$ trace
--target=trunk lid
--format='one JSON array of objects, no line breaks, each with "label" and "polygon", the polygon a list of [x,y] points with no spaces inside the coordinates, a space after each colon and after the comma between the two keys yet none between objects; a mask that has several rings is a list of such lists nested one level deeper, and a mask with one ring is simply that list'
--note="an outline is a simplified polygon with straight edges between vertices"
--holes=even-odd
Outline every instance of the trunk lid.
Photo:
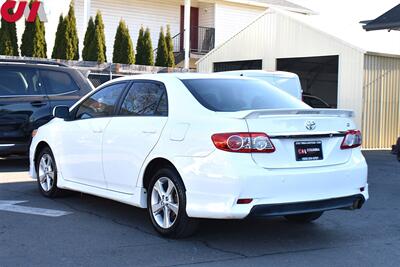
[{"label": "trunk lid", "polygon": [[[346,110],[320,109],[283,109],[281,110],[271,110],[241,111],[231,115],[237,118],[245,119],[247,123],[249,132],[262,132],[268,134],[276,150],[274,153],[253,153],[252,156],[254,161],[259,165],[265,168],[275,169],[280,168],[294,168],[305,167],[328,166],[346,163],[350,159],[352,151],[351,149],[342,150],[340,147],[346,131],[356,129],[352,120],[353,112]],[[316,144],[322,148],[322,159],[314,160],[300,161],[295,158],[302,143],[312,146]]]}]

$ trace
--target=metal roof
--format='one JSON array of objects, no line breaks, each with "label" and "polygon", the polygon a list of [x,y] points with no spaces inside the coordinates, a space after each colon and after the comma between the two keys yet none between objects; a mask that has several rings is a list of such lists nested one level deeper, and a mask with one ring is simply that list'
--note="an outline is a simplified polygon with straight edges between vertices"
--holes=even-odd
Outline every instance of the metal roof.
[{"label": "metal roof", "polygon": [[393,8],[377,18],[373,20],[359,22],[366,25],[363,25],[363,28],[367,31],[380,30],[384,29],[391,30],[400,30],[400,4]]}]

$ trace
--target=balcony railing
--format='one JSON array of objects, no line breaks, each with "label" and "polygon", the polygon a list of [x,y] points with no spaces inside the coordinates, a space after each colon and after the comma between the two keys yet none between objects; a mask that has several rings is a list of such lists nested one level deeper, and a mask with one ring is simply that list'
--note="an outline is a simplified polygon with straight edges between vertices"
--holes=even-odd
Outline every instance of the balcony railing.
[{"label": "balcony railing", "polygon": [[[206,27],[202,27],[191,27],[190,38],[190,51],[194,53],[205,54],[212,50],[215,45],[215,28]],[[184,51],[184,32],[181,32],[173,37],[174,52],[180,52]]]},{"label": "balcony railing", "polygon": [[[207,53],[213,49],[215,45],[215,29],[208,27],[191,27],[190,40],[190,52],[202,55]],[[173,50],[175,58],[176,65],[184,60],[184,32],[181,32],[172,37],[173,44],[174,50]],[[157,54],[157,49],[153,50],[155,58]]]}]

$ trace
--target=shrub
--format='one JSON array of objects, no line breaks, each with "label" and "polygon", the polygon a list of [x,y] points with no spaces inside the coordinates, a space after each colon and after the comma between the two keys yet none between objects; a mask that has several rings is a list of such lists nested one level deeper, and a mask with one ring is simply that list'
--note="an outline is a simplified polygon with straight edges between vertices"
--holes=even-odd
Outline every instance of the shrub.
[{"label": "shrub", "polygon": [[115,63],[128,64],[133,64],[135,63],[135,59],[134,50],[131,38],[129,33],[129,29],[128,28],[123,20],[121,20],[117,29],[116,35],[115,36],[113,56],[113,62]]},{"label": "shrub", "polygon": [[155,64],[156,66],[167,67],[168,65],[168,50],[165,37],[163,28],[161,26],[158,43],[156,60]]}]

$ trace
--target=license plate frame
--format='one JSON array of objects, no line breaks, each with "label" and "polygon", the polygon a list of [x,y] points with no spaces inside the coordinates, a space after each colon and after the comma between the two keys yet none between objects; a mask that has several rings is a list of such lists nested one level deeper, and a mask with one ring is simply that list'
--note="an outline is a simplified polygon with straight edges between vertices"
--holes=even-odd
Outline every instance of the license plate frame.
[{"label": "license plate frame", "polygon": [[305,161],[314,161],[323,160],[323,158],[322,141],[297,141],[295,142],[294,143],[294,147],[295,151],[296,161],[304,162]]}]

